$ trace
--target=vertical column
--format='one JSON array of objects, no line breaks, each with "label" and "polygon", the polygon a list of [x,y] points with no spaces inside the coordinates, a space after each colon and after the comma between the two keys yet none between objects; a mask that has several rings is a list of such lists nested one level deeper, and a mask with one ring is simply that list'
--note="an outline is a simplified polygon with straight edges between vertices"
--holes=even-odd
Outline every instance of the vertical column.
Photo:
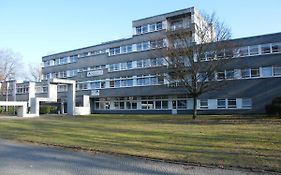
[{"label": "vertical column", "polygon": [[83,95],[82,99],[83,97],[83,107],[90,107],[90,99],[88,95]]},{"label": "vertical column", "polygon": [[40,114],[40,99],[38,98],[31,98],[30,101],[30,112],[31,114],[35,114],[35,116],[39,116]]},{"label": "vertical column", "polygon": [[61,102],[60,106],[61,112],[61,114],[64,114],[64,102]]},{"label": "vertical column", "polygon": [[75,82],[72,84],[68,84],[67,100],[67,111],[69,115],[74,115],[75,101],[75,94],[76,96],[75,88],[76,84]]},{"label": "vertical column", "polygon": [[18,111],[17,116],[20,117],[26,117],[27,111],[27,106],[26,101],[22,106],[18,107]]},{"label": "vertical column", "polygon": [[57,92],[58,94],[57,90],[57,86],[58,85],[49,83],[48,86],[48,98],[49,98],[53,101],[57,101]]},{"label": "vertical column", "polygon": [[29,82],[29,91],[28,95],[29,93],[28,98],[28,107],[31,107],[31,98],[35,98],[35,92],[36,94],[35,86],[35,82]]},{"label": "vertical column", "polygon": [[12,101],[16,101],[16,89],[17,91],[16,86],[16,81],[13,81],[12,84]]}]

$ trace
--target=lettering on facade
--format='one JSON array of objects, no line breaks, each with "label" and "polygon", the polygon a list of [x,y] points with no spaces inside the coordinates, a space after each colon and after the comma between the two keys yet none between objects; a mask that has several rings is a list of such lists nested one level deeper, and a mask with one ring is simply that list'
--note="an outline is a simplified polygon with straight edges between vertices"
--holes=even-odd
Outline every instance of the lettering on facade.
[{"label": "lettering on facade", "polygon": [[103,75],[103,70],[97,70],[95,71],[88,71],[87,73],[87,77],[90,77]]},{"label": "lettering on facade", "polygon": [[92,90],[91,93],[92,96],[99,96],[100,93],[99,90]]}]

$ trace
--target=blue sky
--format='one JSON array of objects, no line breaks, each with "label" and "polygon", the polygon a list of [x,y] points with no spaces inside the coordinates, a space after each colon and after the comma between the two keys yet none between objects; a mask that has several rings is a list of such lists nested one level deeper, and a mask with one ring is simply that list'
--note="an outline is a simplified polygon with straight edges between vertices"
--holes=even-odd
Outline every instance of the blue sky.
[{"label": "blue sky", "polygon": [[25,62],[37,63],[41,62],[41,57],[50,54],[79,48],[94,45],[103,42],[126,37],[130,37],[132,33],[131,22],[134,20],[177,10],[193,6],[207,13],[216,12],[217,16],[230,27],[234,38],[281,32],[281,24],[280,20],[281,14],[281,0],[270,0],[266,1],[256,0],[210,0],[143,0],[139,1],[125,0],[102,0],[102,1],[88,0],[0,0],[0,48],[7,48],[19,53],[22,55]]}]

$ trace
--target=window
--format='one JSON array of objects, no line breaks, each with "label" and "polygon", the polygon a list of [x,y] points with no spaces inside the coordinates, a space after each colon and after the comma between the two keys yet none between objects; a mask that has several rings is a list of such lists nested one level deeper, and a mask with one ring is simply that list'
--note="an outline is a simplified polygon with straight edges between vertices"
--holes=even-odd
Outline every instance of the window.
[{"label": "window", "polygon": [[87,90],[88,88],[88,83],[79,83],[78,86],[78,90]]},{"label": "window", "polygon": [[159,23],[146,24],[142,26],[137,26],[136,29],[136,33],[137,35],[146,33],[151,32],[158,31],[156,30],[161,30],[163,28],[162,23],[163,22],[157,22]]},{"label": "window", "polygon": [[143,67],[150,67],[150,59],[146,59],[144,60],[143,61]]},{"label": "window", "polygon": [[128,54],[130,52],[132,52],[132,45],[127,45],[127,50]]},{"label": "window", "polygon": [[123,53],[127,53],[127,49],[126,46],[121,46],[121,52]]},{"label": "window", "polygon": [[100,82],[101,88],[105,88],[105,82]]},{"label": "window", "polygon": [[128,61],[127,64],[127,69],[132,69],[132,61]]},{"label": "window", "polygon": [[126,70],[127,68],[127,63],[121,63],[121,70]]},{"label": "window", "polygon": [[153,101],[142,101],[141,104],[141,108],[144,109],[153,109],[154,108]]},{"label": "window", "polygon": [[163,48],[164,47],[164,43],[163,39],[159,40],[150,41],[150,48],[152,49],[159,48]]},{"label": "window", "polygon": [[241,70],[239,69],[235,69],[234,72],[234,78],[236,79],[240,79],[241,77]]},{"label": "window", "polygon": [[137,68],[142,68],[143,66],[143,61],[142,60],[138,60],[137,63]]},{"label": "window", "polygon": [[110,51],[110,55],[115,55],[120,54],[121,49],[119,48],[121,47],[118,47],[114,48],[110,48],[109,53]]},{"label": "window", "polygon": [[132,101],[127,101],[126,104],[126,109],[137,109],[137,103]]},{"label": "window", "polygon": [[78,58],[78,55],[74,55],[70,56],[70,62],[75,63],[73,62],[77,62]]},{"label": "window", "polygon": [[281,76],[281,67],[273,67],[273,75],[276,76]]},{"label": "window", "polygon": [[120,109],[125,109],[125,103],[124,102],[120,102]]},{"label": "window", "polygon": [[147,33],[148,31],[148,27],[149,26],[145,25],[143,26],[142,27],[142,33]]},{"label": "window", "polygon": [[161,109],[162,107],[162,103],[161,105],[162,101],[155,101],[155,108],[157,109]]},{"label": "window", "polygon": [[182,29],[183,27],[183,20],[181,20],[183,19],[171,22],[171,29],[173,30]]},{"label": "window", "polygon": [[164,65],[164,58],[157,58],[156,61],[156,65],[159,66]]},{"label": "window", "polygon": [[198,74],[197,78],[199,82],[207,81],[208,80],[207,77],[208,76],[206,72],[202,72],[198,73]]},{"label": "window", "polygon": [[89,55],[89,53],[88,52],[84,52],[84,53],[79,54],[79,57],[85,57]]},{"label": "window", "polygon": [[136,34],[141,34],[142,33],[141,30],[141,26],[137,26],[139,27],[136,27]]},{"label": "window", "polygon": [[131,109],[131,103],[130,102],[126,102],[126,109]]},{"label": "window", "polygon": [[225,50],[225,57],[228,58],[232,58],[234,56],[233,51],[234,50]]},{"label": "window", "polygon": [[207,61],[212,60],[216,59],[215,58],[215,52],[208,52],[207,51],[206,56]]},{"label": "window", "polygon": [[226,73],[226,79],[234,79],[234,70],[227,70]]},{"label": "window", "polygon": [[114,83],[114,87],[119,88],[121,84],[120,80],[115,80]]},{"label": "window", "polygon": [[251,46],[249,47],[250,51],[250,55],[258,55],[259,53],[259,46]]},{"label": "window", "polygon": [[90,85],[91,89],[99,89],[100,87],[100,82],[91,82]]},{"label": "window", "polygon": [[168,109],[168,101],[162,101],[162,109]]},{"label": "window", "polygon": [[156,24],[154,23],[152,24],[150,24],[149,29],[150,27],[150,32],[152,32],[156,30]]},{"label": "window", "polygon": [[248,56],[249,52],[248,54],[248,47],[243,47],[239,49],[239,56]]},{"label": "window", "polygon": [[177,105],[178,109],[186,109],[187,108],[187,104],[186,100],[178,100],[177,103],[178,107]]},{"label": "window", "polygon": [[141,51],[142,49],[142,43],[138,43],[137,45],[136,43],[137,49],[137,51]]},{"label": "window", "polygon": [[115,80],[110,80],[110,87],[114,87],[114,83],[115,85],[114,81]]},{"label": "window", "polygon": [[133,85],[133,79],[129,79],[125,81],[127,82],[126,83],[127,87],[132,87]]},{"label": "window", "polygon": [[242,108],[251,108],[252,106],[252,102],[250,98],[243,98],[242,101]]},{"label": "window", "polygon": [[241,77],[244,78],[250,78],[251,72],[251,70],[249,69],[242,69],[241,72]]},{"label": "window", "polygon": [[126,87],[127,85],[127,84],[126,80],[121,80],[121,87]]},{"label": "window", "polygon": [[157,66],[157,63],[156,58],[151,58],[153,59],[150,59],[151,66],[153,67]]},{"label": "window", "polygon": [[144,78],[144,85],[149,85],[150,83],[150,78]]},{"label": "window", "polygon": [[150,80],[150,84],[153,85],[157,85],[158,83],[158,78],[156,77],[151,77]]},{"label": "window", "polygon": [[224,51],[217,51],[216,56],[218,59],[223,59],[225,56]]},{"label": "window", "polygon": [[233,109],[231,108],[236,108],[236,99],[228,99],[228,108]]},{"label": "window", "polygon": [[281,43],[276,43],[272,44],[272,53],[277,53],[281,52]]},{"label": "window", "polygon": [[157,22],[156,25],[157,30],[162,30],[163,27],[162,22]]},{"label": "window", "polygon": [[144,78],[138,78],[137,81],[137,85],[143,85],[144,83]]},{"label": "window", "polygon": [[132,45],[127,45],[125,46],[121,46],[121,52],[124,53],[128,53],[132,52]]},{"label": "window", "polygon": [[200,102],[200,109],[208,109],[208,100],[206,99],[201,99]]},{"label": "window", "polygon": [[260,75],[260,73],[259,68],[252,68],[251,71],[251,77],[259,77]]},{"label": "window", "polygon": [[148,42],[143,42],[142,44],[142,48],[143,50],[147,50],[150,49],[150,43]]},{"label": "window", "polygon": [[135,102],[130,103],[132,104],[132,109],[137,109],[137,103]]},{"label": "window", "polygon": [[217,72],[217,80],[224,80],[225,78],[225,72]]},{"label": "window", "polygon": [[222,109],[226,108],[226,100],[224,99],[217,99],[217,107],[218,109]]},{"label": "window", "polygon": [[117,63],[118,64],[113,64],[112,67],[112,71],[117,71],[121,68],[119,68],[119,64]]},{"label": "window", "polygon": [[272,71],[273,73],[272,68],[273,67],[263,67],[261,68],[262,72],[262,76],[265,77],[271,77],[272,75]]},{"label": "window", "polygon": [[261,54],[266,54],[271,53],[270,44],[264,44],[266,45],[261,45]]}]

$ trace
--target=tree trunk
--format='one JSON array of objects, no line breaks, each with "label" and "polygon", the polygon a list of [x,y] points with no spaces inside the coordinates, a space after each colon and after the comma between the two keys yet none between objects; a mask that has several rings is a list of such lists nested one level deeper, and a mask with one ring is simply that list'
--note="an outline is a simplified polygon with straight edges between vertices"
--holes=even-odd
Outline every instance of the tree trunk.
[{"label": "tree trunk", "polygon": [[195,97],[193,97],[193,120],[195,120],[197,116],[197,98]]},{"label": "tree trunk", "polygon": [[[8,91],[9,85],[8,87],[8,83],[6,80],[6,92],[5,96],[6,94],[5,98],[6,102],[9,101],[9,97],[8,94],[9,96]],[[8,106],[5,106],[5,112],[8,112]]]}]

